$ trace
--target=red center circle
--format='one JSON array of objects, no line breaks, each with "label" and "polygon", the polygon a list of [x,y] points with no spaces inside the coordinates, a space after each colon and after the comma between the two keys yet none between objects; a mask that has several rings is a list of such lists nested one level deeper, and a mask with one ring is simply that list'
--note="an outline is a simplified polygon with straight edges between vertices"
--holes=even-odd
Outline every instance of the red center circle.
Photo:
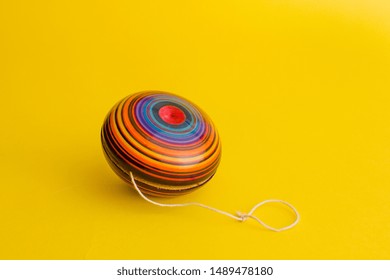
[{"label": "red center circle", "polygon": [[172,125],[179,125],[183,123],[185,121],[186,117],[183,111],[179,108],[175,106],[171,105],[167,105],[160,108],[158,113],[160,118],[165,122]]}]

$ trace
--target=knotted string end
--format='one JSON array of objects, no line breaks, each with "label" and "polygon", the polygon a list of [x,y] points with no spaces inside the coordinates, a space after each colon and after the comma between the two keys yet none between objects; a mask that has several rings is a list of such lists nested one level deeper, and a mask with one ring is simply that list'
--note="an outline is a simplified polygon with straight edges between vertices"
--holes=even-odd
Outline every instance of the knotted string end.
[{"label": "knotted string end", "polygon": [[[237,211],[235,215],[219,209],[210,206],[195,202],[186,203],[178,204],[170,204],[160,203],[153,200],[144,195],[139,188],[131,171],[130,170],[129,176],[134,187],[141,197],[146,201],[152,204],[163,207],[177,207],[196,206],[204,208],[218,213],[239,221],[244,222],[250,218],[256,221],[264,227],[270,230],[275,232],[279,232],[284,231],[290,229],[298,224],[300,217],[299,213],[294,206],[287,202],[282,200],[273,199],[265,200],[255,205],[248,213],[244,213]],[[269,225],[264,222],[253,214],[256,210],[258,208],[263,205],[269,203],[281,203],[289,207],[294,213],[296,218],[294,222],[287,226],[280,228],[276,228]]]}]

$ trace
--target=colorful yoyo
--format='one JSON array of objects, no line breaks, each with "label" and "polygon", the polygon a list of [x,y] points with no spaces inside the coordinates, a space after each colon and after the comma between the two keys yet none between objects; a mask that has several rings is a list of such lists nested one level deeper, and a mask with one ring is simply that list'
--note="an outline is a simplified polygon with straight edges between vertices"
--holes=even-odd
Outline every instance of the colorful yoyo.
[{"label": "colorful yoyo", "polygon": [[131,185],[130,171],[132,173],[136,182],[142,193],[157,196],[174,196],[188,193],[203,185],[213,177],[219,164],[221,156],[221,145],[219,136],[212,121],[204,112],[191,102],[171,93],[156,91],[145,91],[128,96],[119,102],[111,109],[104,122],[101,132],[101,139],[104,153],[109,164],[118,176]]}]

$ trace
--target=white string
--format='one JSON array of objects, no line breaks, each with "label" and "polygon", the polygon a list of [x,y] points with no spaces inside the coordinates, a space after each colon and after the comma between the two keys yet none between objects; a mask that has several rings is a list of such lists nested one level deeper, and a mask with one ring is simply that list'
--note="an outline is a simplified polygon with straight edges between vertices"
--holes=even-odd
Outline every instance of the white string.
[{"label": "white string", "polygon": [[[298,223],[300,219],[300,215],[294,206],[287,202],[282,200],[275,199],[271,199],[265,200],[255,205],[247,214],[245,213],[237,212],[237,215],[234,215],[225,211],[206,205],[200,203],[194,202],[185,203],[179,204],[170,204],[160,203],[152,200],[144,195],[140,190],[138,186],[135,181],[134,177],[131,171],[129,173],[132,183],[136,190],[143,199],[152,204],[162,207],[179,207],[196,206],[200,207],[216,212],[220,214],[225,215],[233,219],[243,222],[250,218],[256,221],[266,228],[272,231],[279,232],[287,230],[293,227]],[[276,228],[269,225],[264,222],[253,214],[257,208],[268,203],[281,203],[289,207],[294,213],[296,217],[295,221],[289,225],[281,228]]]}]

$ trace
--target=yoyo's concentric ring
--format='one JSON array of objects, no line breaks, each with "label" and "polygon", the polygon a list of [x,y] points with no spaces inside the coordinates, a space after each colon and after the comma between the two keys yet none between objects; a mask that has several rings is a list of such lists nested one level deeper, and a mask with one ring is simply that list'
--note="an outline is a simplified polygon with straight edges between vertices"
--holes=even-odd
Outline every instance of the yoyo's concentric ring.
[{"label": "yoyo's concentric ring", "polygon": [[117,174],[127,182],[130,182],[129,172],[132,172],[142,191],[148,194],[163,196],[184,194],[202,185],[210,179],[215,173],[221,157],[221,146],[218,134],[211,120],[197,106],[186,100],[170,93],[155,91],[150,91],[133,94],[125,98],[114,106],[106,118],[102,128],[101,135],[104,152],[110,165]]}]

